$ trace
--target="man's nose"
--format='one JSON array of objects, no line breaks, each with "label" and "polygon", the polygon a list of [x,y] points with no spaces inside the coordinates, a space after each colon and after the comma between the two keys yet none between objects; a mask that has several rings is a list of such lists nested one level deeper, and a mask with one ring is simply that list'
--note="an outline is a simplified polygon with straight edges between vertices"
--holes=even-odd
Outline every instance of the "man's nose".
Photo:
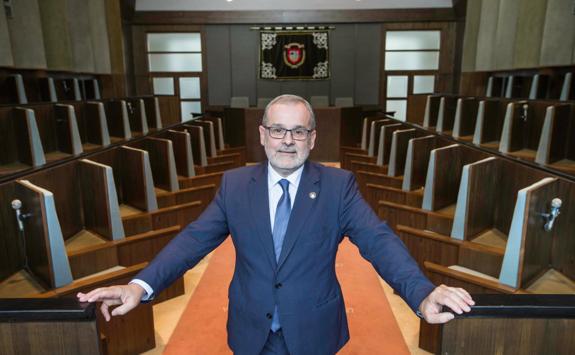
[{"label": "man's nose", "polygon": [[283,142],[290,145],[294,143],[294,139],[293,138],[292,133],[291,131],[287,131],[283,139]]}]

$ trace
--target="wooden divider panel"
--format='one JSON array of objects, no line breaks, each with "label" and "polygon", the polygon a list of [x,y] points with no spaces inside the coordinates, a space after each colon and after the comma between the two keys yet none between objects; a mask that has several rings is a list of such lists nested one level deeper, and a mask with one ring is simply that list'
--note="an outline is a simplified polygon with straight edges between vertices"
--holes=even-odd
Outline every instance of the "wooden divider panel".
[{"label": "wooden divider panel", "polygon": [[447,145],[447,142],[433,135],[415,138],[409,140],[405,162],[404,179],[403,177],[402,188],[405,191],[409,191],[417,189],[425,185],[425,181],[427,173],[427,169],[429,164],[429,157],[433,149],[437,148],[438,144],[442,146]]},{"label": "wooden divider panel", "polygon": [[25,137],[25,139],[18,142],[18,155],[21,161],[32,166],[39,166],[45,164],[46,160],[45,153],[39,131],[34,111],[30,109],[17,107],[14,110],[15,127],[19,137]]},{"label": "wooden divider panel", "polygon": [[106,102],[107,114],[107,120],[109,131],[111,136],[120,138],[126,140],[131,139],[132,135],[131,132],[130,123],[128,115],[128,111],[126,101],[122,100],[115,100]]},{"label": "wooden divider panel", "polygon": [[149,129],[157,130],[163,128],[159,101],[157,97],[151,96],[143,97],[142,99],[144,106],[144,111],[146,115],[147,125]]},{"label": "wooden divider panel", "polygon": [[472,162],[483,159],[489,155],[456,144],[432,150],[430,154],[426,178],[422,208],[429,211],[436,211],[456,203],[457,197],[457,190],[454,186],[459,186],[463,166]]},{"label": "wooden divider panel", "polygon": [[502,128],[504,123],[507,110],[508,100],[500,100],[491,99],[487,100],[482,100],[479,105],[475,129],[474,134],[473,143],[477,145],[490,144],[495,148],[498,148],[501,137]]},{"label": "wooden divider panel", "polygon": [[84,118],[86,129],[86,142],[100,145],[104,147],[110,145],[110,135],[109,133],[104,104],[101,102],[90,101],[85,103],[84,110]]},{"label": "wooden divider panel", "polygon": [[225,148],[224,136],[223,131],[223,126],[222,119],[219,117],[211,117],[203,116],[201,120],[213,122],[212,123],[214,124],[214,129],[216,133],[217,138],[216,136],[217,148],[219,150],[224,150]]},{"label": "wooden divider panel", "polygon": [[117,195],[111,167],[85,159],[79,160],[80,182],[82,189],[82,197],[85,223],[85,228],[95,232],[104,237],[110,240],[119,240],[125,237],[121,220]]},{"label": "wooden divider panel", "polygon": [[341,107],[340,111],[341,113],[341,127],[347,128],[340,130],[340,146],[352,146],[357,147],[358,144],[361,144],[363,136],[363,118],[365,115],[361,107]]},{"label": "wooden divider panel", "polygon": [[169,130],[163,134],[163,137],[172,141],[173,148],[177,172],[178,175],[186,177],[191,177],[195,176],[194,162],[193,158],[192,149],[191,136],[188,131],[183,131]]},{"label": "wooden divider panel", "polygon": [[423,124],[423,128],[429,128],[436,127],[438,119],[439,108],[441,99],[441,95],[428,95],[427,98],[424,115]]},{"label": "wooden divider panel", "polygon": [[[230,145],[230,147],[238,147],[246,145],[246,139],[245,134],[240,133],[245,131],[245,110],[242,108],[224,108],[224,138],[226,143]],[[201,160],[196,160],[195,160],[197,164]],[[192,141],[194,141],[194,137],[192,134]]]},{"label": "wooden divider panel", "polygon": [[25,241],[25,252],[28,266],[36,278],[49,288],[55,288],[63,286],[72,282],[72,276],[65,249],[64,242],[52,193],[33,184],[26,180],[21,180],[16,183],[16,195],[22,202],[22,213],[29,216],[23,220],[24,230],[23,237]]},{"label": "wooden divider panel", "polygon": [[191,136],[193,158],[194,164],[198,164],[201,166],[206,166],[207,164],[206,144],[205,144],[203,128],[198,126],[184,125],[183,127],[188,130]]},{"label": "wooden divider panel", "polygon": [[500,277],[501,283],[516,288],[520,288],[534,277],[539,275],[549,267],[550,261],[553,233],[546,233],[543,227],[545,222],[541,217],[541,211],[547,210],[545,205],[549,204],[557,192],[556,179],[546,178],[518,191],[511,225]]},{"label": "wooden divider panel", "polygon": [[132,130],[132,135],[136,136],[148,134],[148,130],[147,117],[144,103],[142,99],[126,99],[126,107],[131,130]]},{"label": "wooden divider panel", "polygon": [[381,141],[380,137],[381,131],[381,127],[385,125],[389,125],[398,122],[390,119],[382,119],[380,120],[376,120],[371,122],[371,126],[369,139],[368,150],[368,155],[371,156],[378,154],[379,150],[379,145]]},{"label": "wooden divider panel", "polygon": [[78,155],[83,152],[77,120],[74,106],[70,105],[56,104],[54,107],[54,113],[58,128],[59,147],[61,151],[74,155]]},{"label": "wooden divider panel", "polygon": [[414,129],[407,129],[405,130],[397,130],[393,132],[388,171],[388,176],[394,177],[403,175],[405,165],[405,161],[407,154],[407,149],[409,140],[418,136],[418,131]]},{"label": "wooden divider panel", "polygon": [[428,94],[414,94],[412,95],[408,95],[407,112],[407,122],[414,123],[418,125],[423,126],[427,100]]},{"label": "wooden divider panel", "polygon": [[456,110],[457,103],[458,97],[454,96],[442,96],[440,102],[438,113],[436,132],[442,132],[448,134],[452,132],[454,126]]},{"label": "wooden divider panel", "polygon": [[206,153],[208,157],[216,157],[217,153],[215,141],[215,135],[213,123],[197,119],[187,122],[188,125],[198,126],[203,128],[204,140],[206,147]]},{"label": "wooden divider panel", "polygon": [[457,199],[457,203],[451,237],[460,240],[470,240],[485,230],[493,227],[494,214],[498,200],[501,197],[499,193],[501,179],[506,175],[502,173],[501,160],[491,157],[464,166],[463,168],[459,190]]},{"label": "wooden divider panel", "polygon": [[575,139],[575,105],[564,105],[556,105],[547,107],[545,122],[542,129],[541,138],[540,138],[535,161],[540,164],[551,164],[562,161],[560,164],[567,165],[570,160],[575,160],[575,157],[569,157],[569,147],[575,146],[573,142]]},{"label": "wooden divider panel", "polygon": [[157,210],[157,202],[154,190],[154,185],[148,152],[144,150],[123,146],[121,147],[122,155],[122,187],[124,204],[126,203],[144,211],[150,212]]},{"label": "wooden divider panel", "polygon": [[179,190],[176,167],[172,143],[172,140],[149,137],[144,140],[142,145],[148,153],[155,185],[156,187],[173,192]]},{"label": "wooden divider panel", "polygon": [[408,127],[401,123],[397,123],[395,124],[385,125],[380,128],[378,151],[376,165],[387,165],[390,159],[393,133],[398,130],[405,129]]},{"label": "wooden divider panel", "polygon": [[457,102],[457,106],[454,125],[453,132],[453,138],[467,139],[473,136],[476,124],[479,102],[476,98],[459,98]]}]

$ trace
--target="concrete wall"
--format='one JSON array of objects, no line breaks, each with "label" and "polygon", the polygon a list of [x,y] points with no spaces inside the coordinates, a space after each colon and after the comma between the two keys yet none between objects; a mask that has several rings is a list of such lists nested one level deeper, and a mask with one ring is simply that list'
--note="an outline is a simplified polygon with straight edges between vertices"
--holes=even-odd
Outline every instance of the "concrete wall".
[{"label": "concrete wall", "polygon": [[466,26],[464,39],[462,68],[464,72],[514,69],[556,65],[575,65],[575,18],[572,0],[474,0],[467,2]]},{"label": "concrete wall", "polygon": [[106,0],[19,0],[13,2],[13,18],[7,19],[2,11],[0,22],[0,46],[9,50],[0,52],[0,65],[12,66],[23,69],[28,68],[94,73],[111,73],[110,54],[106,14]]},{"label": "concrete wall", "polygon": [[381,26],[377,24],[338,24],[330,33],[331,78],[327,80],[311,81],[296,81],[262,80],[258,78],[259,54],[259,32],[242,25],[208,25],[205,32],[209,88],[208,99],[210,105],[228,105],[231,96],[249,96],[251,105],[256,105],[258,97],[272,97],[285,93],[293,93],[307,98],[320,95],[329,96],[332,104],[336,97],[352,96],[356,104],[378,104],[380,69]]}]

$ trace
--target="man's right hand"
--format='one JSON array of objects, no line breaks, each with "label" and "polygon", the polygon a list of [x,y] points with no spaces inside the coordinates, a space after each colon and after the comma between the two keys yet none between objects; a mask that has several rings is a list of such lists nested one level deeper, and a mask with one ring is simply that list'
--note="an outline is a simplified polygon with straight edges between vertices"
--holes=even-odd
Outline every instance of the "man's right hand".
[{"label": "man's right hand", "polygon": [[[94,289],[86,294],[80,292],[76,295],[80,302],[102,302],[100,309],[107,322],[111,319],[111,316],[123,315],[127,313],[138,305],[142,297],[146,292],[141,286],[132,283],[127,285],[120,285]],[[113,309],[111,313],[109,311],[109,307],[117,305],[121,305]]]}]

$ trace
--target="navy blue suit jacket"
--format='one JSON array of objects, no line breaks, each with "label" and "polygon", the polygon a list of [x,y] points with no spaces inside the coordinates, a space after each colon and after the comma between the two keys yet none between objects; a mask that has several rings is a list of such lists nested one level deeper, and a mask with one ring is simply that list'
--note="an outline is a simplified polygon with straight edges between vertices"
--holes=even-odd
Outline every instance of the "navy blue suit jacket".
[{"label": "navy blue suit jacket", "polygon": [[[136,278],[146,281],[158,294],[220,244],[231,234],[236,252],[236,265],[229,289],[228,344],[236,354],[259,354],[268,336],[274,306],[278,305],[280,320],[286,343],[291,354],[334,354],[348,341],[349,335],[343,297],[335,272],[335,260],[339,244],[346,235],[358,247],[362,256],[373,264],[377,271],[406,301],[414,311],[434,287],[422,273],[400,240],[385,223],[380,220],[360,195],[353,175],[348,171],[327,167],[307,161],[305,165],[291,214],[281,254],[278,263],[275,257],[270,224],[267,175],[267,162],[258,165],[236,169],[225,173],[216,197],[199,218],[187,226]],[[312,192],[316,193],[316,198],[310,198]]]}]

